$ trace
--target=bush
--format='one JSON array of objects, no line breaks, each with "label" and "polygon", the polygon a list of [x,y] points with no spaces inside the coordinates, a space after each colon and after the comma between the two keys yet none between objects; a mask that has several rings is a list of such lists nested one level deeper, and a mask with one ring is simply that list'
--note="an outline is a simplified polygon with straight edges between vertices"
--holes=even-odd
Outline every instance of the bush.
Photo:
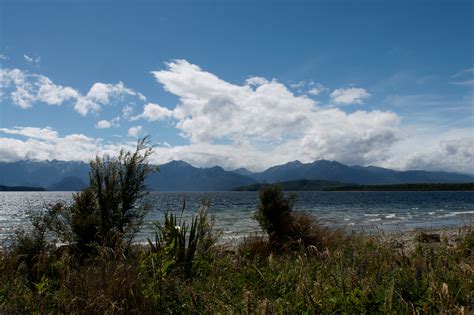
[{"label": "bush", "polygon": [[264,231],[268,234],[270,243],[276,245],[285,243],[291,235],[292,222],[293,198],[289,197],[285,197],[282,188],[277,185],[270,185],[262,188],[259,193],[259,203],[256,215],[256,219]]},{"label": "bush", "polygon": [[270,185],[262,188],[259,195],[259,203],[256,218],[262,228],[268,235],[269,242],[272,249],[277,251],[286,250],[290,250],[302,247],[305,248],[312,246],[320,249],[329,246],[334,246],[343,243],[348,237],[344,231],[337,229],[330,229],[319,223],[315,217],[309,214],[301,212],[294,212],[293,207],[295,195],[285,196],[281,187],[277,185]]},{"label": "bush", "polygon": [[140,226],[149,208],[148,204],[139,203],[146,193],[144,182],[147,174],[154,169],[148,164],[147,159],[152,152],[151,148],[148,144],[148,138],[139,139],[135,152],[121,150],[118,158],[113,158],[108,155],[101,157],[97,156],[90,163],[90,186],[78,193],[73,195],[73,203],[69,206],[59,203],[54,206],[54,218],[51,228],[62,242],[74,245],[81,252],[89,252],[96,245],[114,248],[124,245],[129,245]]},{"label": "bush", "polygon": [[161,271],[166,274],[169,268],[175,265],[184,272],[185,277],[190,277],[193,275],[196,262],[196,258],[205,258],[210,254],[210,250],[216,242],[216,237],[213,232],[213,221],[208,219],[208,213],[209,203],[204,200],[197,212],[197,215],[192,217],[190,226],[181,218],[187,204],[184,200],[179,220],[177,215],[172,213],[165,213],[165,224],[155,223],[156,230],[154,243],[148,240],[151,250],[161,262],[166,261],[163,263],[158,263],[163,265]]}]

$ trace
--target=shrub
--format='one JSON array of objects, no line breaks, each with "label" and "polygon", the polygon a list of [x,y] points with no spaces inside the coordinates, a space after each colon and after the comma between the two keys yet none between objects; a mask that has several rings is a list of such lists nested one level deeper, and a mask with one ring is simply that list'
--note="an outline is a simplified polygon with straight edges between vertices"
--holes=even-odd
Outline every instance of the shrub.
[{"label": "shrub", "polygon": [[59,203],[50,209],[51,214],[54,218],[49,226],[62,242],[74,245],[82,253],[90,252],[93,246],[97,245],[115,248],[124,244],[129,245],[140,226],[149,208],[149,204],[139,203],[146,193],[144,183],[147,173],[153,170],[146,160],[153,151],[148,144],[148,138],[139,139],[135,152],[121,150],[118,158],[113,158],[108,155],[101,157],[97,156],[90,163],[90,186],[78,193],[73,195],[73,203],[69,206]]},{"label": "shrub", "polygon": [[293,217],[292,218],[293,198],[285,196],[281,187],[277,185],[270,185],[262,188],[259,193],[259,203],[256,218],[263,230],[268,234],[270,243],[273,244],[281,244],[288,240],[291,235],[290,233]]},{"label": "shrub", "polygon": [[320,249],[329,246],[333,246],[341,244],[349,238],[344,231],[339,229],[331,229],[320,224],[315,217],[309,214],[301,212],[294,212],[293,207],[295,195],[285,196],[281,187],[277,185],[263,187],[259,195],[259,203],[256,215],[256,218],[262,228],[268,235],[270,245],[273,250],[290,250],[303,247],[313,246]]}]

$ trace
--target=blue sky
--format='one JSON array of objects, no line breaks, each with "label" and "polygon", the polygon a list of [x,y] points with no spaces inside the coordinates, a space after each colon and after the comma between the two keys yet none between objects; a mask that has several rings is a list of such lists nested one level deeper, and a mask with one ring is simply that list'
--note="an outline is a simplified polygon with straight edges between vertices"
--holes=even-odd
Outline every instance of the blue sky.
[{"label": "blue sky", "polygon": [[221,165],[227,169],[242,167],[257,170],[296,159],[307,162],[319,159],[337,160],[349,164],[376,165],[401,169],[447,170],[474,173],[474,24],[474,6],[472,1],[169,1],[21,1],[0,1],[0,65],[0,161],[10,161],[27,158],[45,159],[86,160],[97,152],[113,152],[134,142],[141,135],[149,134],[157,147],[153,160],[158,163],[181,158],[197,166]]}]

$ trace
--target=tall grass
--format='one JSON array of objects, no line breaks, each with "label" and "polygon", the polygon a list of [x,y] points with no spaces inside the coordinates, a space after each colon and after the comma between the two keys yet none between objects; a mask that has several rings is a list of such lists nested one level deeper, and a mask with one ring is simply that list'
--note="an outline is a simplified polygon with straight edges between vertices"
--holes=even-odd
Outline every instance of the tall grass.
[{"label": "tall grass", "polygon": [[66,252],[57,255],[52,247],[44,249],[32,264],[33,277],[28,276],[24,266],[18,265],[18,252],[2,253],[0,260],[0,310],[4,313],[145,313],[149,312],[172,313],[198,312],[203,313],[357,313],[472,313],[472,293],[474,289],[474,269],[472,253],[474,248],[474,230],[466,227],[459,236],[454,247],[445,242],[428,243],[417,242],[414,250],[408,252],[400,249],[395,249],[381,238],[366,236],[344,237],[344,242],[322,248],[310,247],[275,253],[271,249],[267,238],[242,244],[234,251],[214,249],[203,255],[194,255],[191,273],[186,273],[177,261],[178,256],[166,248],[160,251],[153,246],[132,246],[126,253],[119,249],[103,248],[94,256],[80,262],[76,257]]}]

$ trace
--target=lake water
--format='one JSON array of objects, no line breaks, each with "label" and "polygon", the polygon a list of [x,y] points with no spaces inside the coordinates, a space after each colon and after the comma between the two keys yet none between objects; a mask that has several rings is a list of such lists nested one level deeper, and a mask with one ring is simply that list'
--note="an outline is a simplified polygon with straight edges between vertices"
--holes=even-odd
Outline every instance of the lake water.
[{"label": "lake water", "polygon": [[[343,226],[353,230],[370,232],[378,230],[393,231],[411,230],[417,228],[431,228],[452,227],[464,225],[472,225],[474,221],[474,192],[295,192],[297,197],[294,209],[311,213],[318,217],[322,223],[332,226]],[[194,213],[203,199],[210,199],[211,206],[208,212],[215,217],[215,227],[222,232],[222,240],[229,240],[259,231],[257,222],[253,218],[258,201],[258,192],[152,192],[146,197],[153,207],[147,216],[142,231],[138,237],[138,241],[144,241],[148,237],[153,238],[153,222],[162,220],[166,211],[180,212],[185,197],[187,206],[183,217],[189,221],[190,216]],[[30,209],[34,211],[57,201],[71,202],[72,192],[0,192],[0,240],[6,238],[16,229],[28,225],[26,210]]]}]

